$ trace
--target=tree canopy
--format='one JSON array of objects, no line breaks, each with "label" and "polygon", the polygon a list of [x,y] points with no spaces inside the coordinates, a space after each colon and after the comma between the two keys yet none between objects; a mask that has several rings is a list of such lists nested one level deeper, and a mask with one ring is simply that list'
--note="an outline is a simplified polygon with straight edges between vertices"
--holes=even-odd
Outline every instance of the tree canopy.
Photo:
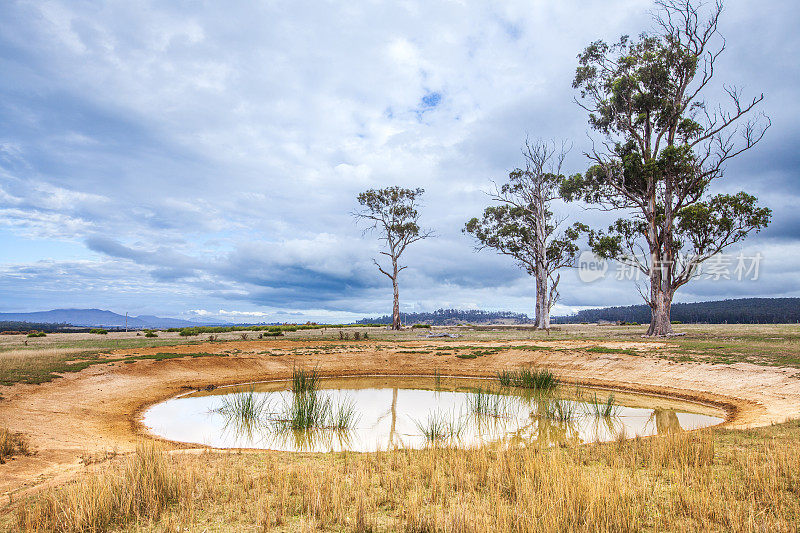
[{"label": "tree canopy", "polygon": [[669,308],[675,291],[693,278],[700,263],[770,223],[771,210],[758,206],[756,198],[748,193],[713,194],[712,185],[723,176],[726,162],[757,145],[771,124],[768,117],[754,112],[764,94],[745,100],[740,89],[726,85],[727,105],[707,103],[703,97],[716,72],[716,61],[726,46],[717,29],[723,7],[719,2],[708,10],[687,0],[658,0],[655,18],[656,30],[633,39],[623,35],[616,44],[594,41],[580,54],[573,85],[580,93],[579,103],[588,113],[589,126],[603,137],[587,154],[592,164],[586,172],[563,181],[561,196],[608,210],[623,210],[627,213],[605,230],[590,232],[590,244],[597,255],[631,264],[647,276],[650,290],[640,291],[653,311],[650,334],[670,334]]}]

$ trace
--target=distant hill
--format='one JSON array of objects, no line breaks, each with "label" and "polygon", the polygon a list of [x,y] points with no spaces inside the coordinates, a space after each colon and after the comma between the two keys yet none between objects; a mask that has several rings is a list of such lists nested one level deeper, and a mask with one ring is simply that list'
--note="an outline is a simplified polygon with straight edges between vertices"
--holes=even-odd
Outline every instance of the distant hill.
[{"label": "distant hill", "polygon": [[[676,303],[672,304],[671,320],[687,323],[800,323],[800,298],[748,298],[692,303]],[[619,321],[645,323],[649,323],[651,315],[649,306],[644,305],[622,306],[583,310],[574,315],[553,317],[552,323],[573,323],[607,321],[615,322]]]},{"label": "distant hill", "polygon": [[[463,310],[449,309],[440,309],[433,312],[411,313],[400,313],[403,324],[409,324],[421,323],[433,325],[453,325],[462,323],[469,324],[525,324],[533,322],[526,314],[502,311]],[[393,321],[391,314],[375,318],[365,318],[357,321],[356,324],[389,324]]]},{"label": "distant hill", "polygon": [[[126,322],[125,316],[110,311],[97,309],[57,309],[48,311],[21,313],[0,313],[0,322],[18,322],[54,324],[66,324],[74,326],[97,327],[125,327]],[[143,315],[144,316],[129,316],[127,320],[128,327],[132,329],[149,328],[190,327],[199,323],[186,320]]]}]

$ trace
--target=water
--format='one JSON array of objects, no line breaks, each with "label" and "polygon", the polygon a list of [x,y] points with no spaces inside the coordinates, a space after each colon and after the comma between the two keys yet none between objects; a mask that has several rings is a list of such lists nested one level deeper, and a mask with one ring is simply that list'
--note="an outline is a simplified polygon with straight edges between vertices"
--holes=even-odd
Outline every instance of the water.
[{"label": "water", "polygon": [[[552,393],[537,394],[517,389],[504,389],[491,380],[379,377],[375,378],[342,378],[322,380],[317,396],[322,400],[330,399],[332,405],[351,404],[355,415],[345,430],[322,428],[296,431],[286,428],[286,408],[295,400],[288,381],[226,388],[180,396],[153,406],[144,413],[143,423],[152,433],[168,440],[206,445],[217,448],[250,448],[292,451],[375,451],[397,447],[420,448],[433,443],[423,434],[427,431],[439,434],[434,443],[464,446],[552,444],[565,441],[585,443],[676,431],[696,429],[721,423],[725,416],[716,409],[675,400],[628,394],[615,394],[615,413],[611,416],[598,416],[591,403],[595,398],[604,403],[609,392],[565,386]],[[262,405],[261,411],[248,418],[218,411],[225,405],[224,395],[245,394],[252,390],[256,405]],[[481,390],[490,392],[481,404],[491,412],[482,414],[475,391]]]}]

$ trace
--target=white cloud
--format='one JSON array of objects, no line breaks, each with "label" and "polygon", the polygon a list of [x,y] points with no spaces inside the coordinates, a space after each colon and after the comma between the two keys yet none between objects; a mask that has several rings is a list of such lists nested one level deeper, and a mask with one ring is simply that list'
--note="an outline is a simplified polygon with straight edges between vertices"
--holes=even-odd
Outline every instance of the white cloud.
[{"label": "white cloud", "polygon": [[[196,4],[191,9],[159,2],[87,4],[53,0],[48,2],[10,3],[0,8],[0,35],[23,54],[5,58],[13,84],[0,82],[0,226],[24,237],[92,242],[102,236],[131,250],[110,260],[112,248],[85,255],[102,272],[116,264],[134,285],[165,288],[150,310],[229,309],[238,301],[269,308],[373,311],[388,308],[385,288],[370,261],[375,254],[375,239],[362,237],[349,214],[361,189],[392,184],[426,188],[423,222],[442,236],[409,252],[404,301],[416,307],[460,306],[529,309],[529,280],[504,259],[472,252],[472,242],[459,232],[464,222],[484,209],[489,178],[501,180],[519,161],[519,147],[525,135],[575,139],[569,172],[584,170],[586,115],[572,103],[571,81],[577,53],[592,40],[636,33],[649,25],[650,0],[567,1],[347,3],[289,4],[238,2]],[[749,75],[735,57],[759,49],[740,27],[747,22],[748,8],[731,6],[728,67]],[[612,288],[587,295],[584,287],[564,283],[565,303],[628,298],[631,288]],[[758,82],[795,98],[797,87],[786,88],[793,66],[783,64],[780,71],[762,73]],[[760,15],[765,34],[782,35],[771,46],[797,41],[792,24]],[[780,119],[795,117],[800,111],[792,98],[785,97]],[[571,218],[605,219],[566,207]],[[772,63],[755,57],[748,68],[770,69]],[[439,104],[424,106],[421,99],[436,92]],[[752,188],[770,189],[754,178]],[[780,209],[791,211],[790,199]]]}]

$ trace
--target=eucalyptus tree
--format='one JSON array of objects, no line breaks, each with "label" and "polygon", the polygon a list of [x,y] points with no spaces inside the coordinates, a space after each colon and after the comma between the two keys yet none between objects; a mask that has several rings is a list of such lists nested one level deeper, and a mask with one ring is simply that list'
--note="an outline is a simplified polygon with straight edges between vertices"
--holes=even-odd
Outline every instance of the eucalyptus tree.
[{"label": "eucalyptus tree", "polygon": [[389,258],[391,266],[385,269],[373,258],[374,263],[382,274],[386,275],[392,281],[393,295],[392,329],[397,330],[401,329],[398,281],[399,273],[408,266],[400,266],[400,257],[410,244],[433,236],[433,231],[422,229],[419,224],[419,200],[424,192],[423,188],[410,189],[394,186],[381,189],[370,189],[359,194],[357,198],[361,208],[352,214],[358,221],[366,224],[365,232],[377,232],[384,247],[379,253]]},{"label": "eucalyptus tree", "polygon": [[559,198],[559,188],[566,178],[561,171],[567,151],[564,145],[558,146],[554,143],[526,141],[522,151],[526,169],[518,168],[509,173],[508,182],[499,187],[496,183],[493,192],[489,193],[490,198],[498,204],[486,208],[481,218],[473,218],[466,223],[463,231],[472,235],[478,242],[477,250],[491,248],[502,254],[514,258],[520,267],[535,278],[536,288],[535,325],[540,328],[550,329],[550,310],[558,298],[559,269],[573,264],[578,250],[576,242],[580,232],[580,225],[571,226],[558,233],[559,228],[565,219],[556,217],[551,209],[552,202]]},{"label": "eucalyptus tree", "polygon": [[653,312],[648,335],[671,335],[670,308],[675,291],[698,275],[701,263],[770,223],[771,210],[757,205],[757,198],[743,191],[735,194],[712,194],[711,185],[724,177],[725,163],[755,146],[763,137],[771,122],[763,113],[756,113],[764,95],[745,100],[739,88],[724,85],[723,102],[706,102],[725,43],[717,28],[723,6],[718,2],[708,9],[689,0],[658,0],[653,16],[656,29],[633,40],[624,35],[616,44],[594,41],[580,54],[573,87],[581,92],[578,102],[589,114],[589,126],[604,138],[587,153],[592,165],[585,173],[568,179],[561,188],[565,199],[579,199],[605,210],[625,210],[625,215],[604,231],[590,232],[590,243],[595,253],[606,259],[615,259],[644,274],[650,287],[638,287]]}]

